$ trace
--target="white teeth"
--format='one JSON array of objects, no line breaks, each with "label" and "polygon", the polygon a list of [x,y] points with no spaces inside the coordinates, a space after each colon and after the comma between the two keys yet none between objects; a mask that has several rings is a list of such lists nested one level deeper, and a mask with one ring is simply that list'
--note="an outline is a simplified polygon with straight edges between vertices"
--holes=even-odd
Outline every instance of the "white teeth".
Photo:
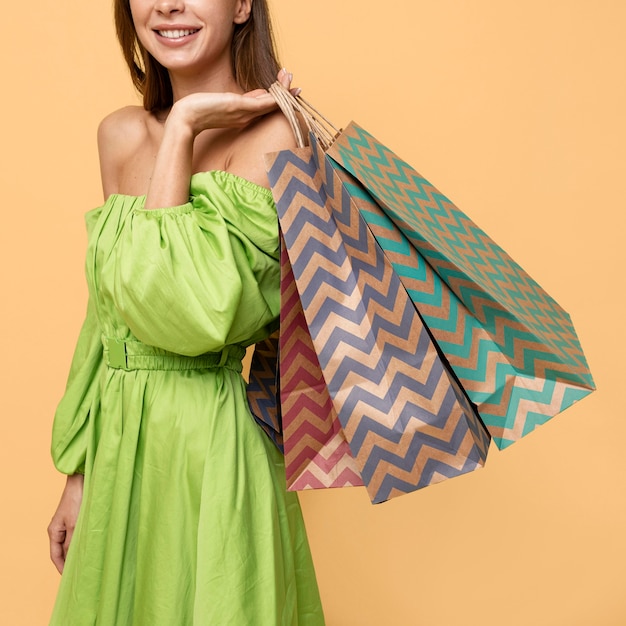
[{"label": "white teeth", "polygon": [[158,31],[160,35],[167,38],[176,39],[184,37],[197,32],[196,30],[165,30],[161,31]]}]

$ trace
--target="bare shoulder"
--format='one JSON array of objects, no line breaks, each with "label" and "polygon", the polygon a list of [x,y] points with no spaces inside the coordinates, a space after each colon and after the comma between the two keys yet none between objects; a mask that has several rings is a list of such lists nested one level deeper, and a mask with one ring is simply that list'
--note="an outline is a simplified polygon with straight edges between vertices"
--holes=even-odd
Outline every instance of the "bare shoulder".
[{"label": "bare shoulder", "polygon": [[272,152],[296,147],[296,141],[293,130],[289,122],[285,116],[281,111],[275,111],[261,119],[255,126],[253,131],[256,136],[260,147],[266,152]]},{"label": "bare shoulder", "polygon": [[127,151],[132,151],[136,144],[144,140],[148,131],[148,122],[150,115],[146,110],[138,106],[127,106],[111,113],[102,120],[98,129],[98,141],[99,149],[107,153],[112,152],[116,153]]},{"label": "bare shoulder", "polygon": [[228,162],[227,170],[265,187],[269,186],[265,168],[265,154],[296,147],[296,142],[293,131],[288,121],[279,110],[265,116],[243,131],[233,144],[231,155]]},{"label": "bare shoulder", "polygon": [[149,128],[150,114],[141,107],[137,106],[127,106],[110,114],[103,119],[98,128],[98,147],[103,187],[105,197],[120,191],[120,181],[126,165],[140,147],[144,144],[149,135]]}]

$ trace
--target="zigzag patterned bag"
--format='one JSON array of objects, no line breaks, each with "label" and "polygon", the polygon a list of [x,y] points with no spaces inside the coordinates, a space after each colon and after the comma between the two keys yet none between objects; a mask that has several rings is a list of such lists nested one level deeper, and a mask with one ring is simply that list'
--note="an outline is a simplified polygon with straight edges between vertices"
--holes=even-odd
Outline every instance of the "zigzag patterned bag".
[{"label": "zigzag patterned bag", "polygon": [[284,429],[283,436],[286,443],[284,447],[287,487],[291,490],[314,488],[356,486],[364,484],[343,432],[321,369],[319,361],[309,330],[284,241],[281,235],[281,303],[279,348],[280,376],[279,405],[282,413]]},{"label": "zigzag patterned bag", "polygon": [[475,403],[484,422],[498,447],[505,448],[591,392],[594,384],[570,317],[509,255],[447,198],[406,163],[355,123],[351,123],[335,140],[327,153],[339,173],[351,173],[369,194],[359,194],[361,212],[378,240],[402,243],[402,250],[396,245],[383,244],[385,250],[471,400]]},{"label": "zigzag patterned bag", "polygon": [[288,117],[294,109],[300,111],[311,131],[313,144],[320,142],[325,149],[324,164],[341,183],[341,193],[349,196],[389,260],[471,401],[478,407],[482,420],[500,448],[507,446],[593,390],[593,382],[569,316],[536,282],[463,213],[407,164],[354,123],[333,137],[302,99],[295,101],[285,90],[276,85],[272,91]]},{"label": "zigzag patterned bag", "polygon": [[[340,193],[343,188],[320,145],[315,141],[310,148],[284,151],[267,157],[268,171],[288,258],[283,258],[283,323],[280,342],[280,393],[287,482],[294,488],[354,484],[357,472],[374,503],[474,470],[484,464],[490,439],[471,403],[438,351],[407,292],[348,195]],[[309,376],[315,368],[315,355],[324,378]],[[318,402],[330,396],[333,412]],[[298,291],[288,291],[291,272]],[[288,325],[287,316],[295,313],[301,319]]]}]

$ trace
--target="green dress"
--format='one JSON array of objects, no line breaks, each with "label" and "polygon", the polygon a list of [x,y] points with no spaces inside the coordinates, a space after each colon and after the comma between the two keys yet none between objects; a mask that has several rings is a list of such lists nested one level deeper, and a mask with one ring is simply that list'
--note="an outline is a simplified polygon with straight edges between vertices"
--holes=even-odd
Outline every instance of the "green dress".
[{"label": "green dress", "polygon": [[85,493],[51,621],[54,626],[317,626],[325,624],[297,494],[286,492],[283,457],[250,415],[240,366],[246,347],[262,339],[276,328],[279,306],[279,257],[277,216],[269,190],[221,170],[193,175],[189,204],[145,211],[143,197],[112,195],[103,206],[87,213],[88,247],[86,268],[90,297],[87,313],[71,367],[67,388],[54,417],[52,456],[61,473],[85,473]]}]

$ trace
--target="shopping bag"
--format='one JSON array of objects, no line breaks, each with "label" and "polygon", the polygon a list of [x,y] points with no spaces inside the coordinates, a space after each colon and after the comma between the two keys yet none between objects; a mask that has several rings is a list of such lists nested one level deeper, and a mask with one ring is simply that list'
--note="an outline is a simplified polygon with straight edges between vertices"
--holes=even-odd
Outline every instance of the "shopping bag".
[{"label": "shopping bag", "polygon": [[[267,155],[268,176],[277,207],[281,229],[307,327],[333,407],[363,482],[374,504],[483,466],[490,439],[473,407],[430,336],[407,292],[348,195],[336,193],[342,186],[321,147],[314,138],[310,147]],[[281,398],[286,465],[290,447],[299,448],[300,440],[288,435],[289,421],[284,410],[289,393]],[[281,394],[284,390],[285,376],[280,356]]]},{"label": "shopping bag", "polygon": [[[594,383],[569,315],[503,250],[447,198],[401,159],[354,122],[334,137],[326,140],[326,153],[346,193],[351,194],[361,213],[402,280],[436,341],[499,447],[506,447],[592,391]],[[276,86],[274,94],[301,113],[314,135],[323,135],[318,118],[310,115],[310,109]]]},{"label": "shopping bag", "polygon": [[281,294],[280,331],[255,345],[247,386],[248,403],[254,419],[285,456],[286,482],[288,490],[357,486],[364,485],[351,453],[332,403],[308,330],[289,260],[281,236]]},{"label": "shopping bag", "polygon": [[[592,391],[594,384],[570,317],[518,264],[466,215],[424,178],[357,124],[351,123],[336,139],[328,151],[333,163],[354,176],[371,195],[375,209],[368,215],[385,215],[415,251],[415,257],[430,274],[427,281],[431,286],[423,285],[415,298],[440,347],[444,351],[498,446],[506,447]],[[433,289],[448,292],[434,318],[426,314],[423,293],[433,293]],[[380,228],[380,221],[368,220],[380,239],[388,238],[390,228]],[[402,261],[393,264],[399,272]]]},{"label": "shopping bag", "polygon": [[250,411],[255,420],[280,451],[284,453],[281,407],[278,397],[279,384],[278,355],[279,331],[277,331],[265,339],[255,345],[251,361],[246,391]]},{"label": "shopping bag", "polygon": [[355,486],[363,485],[358,468],[351,453],[329,393],[309,331],[284,242],[281,236],[281,301],[278,368],[281,384],[277,396],[282,416],[287,489],[292,490]]}]

